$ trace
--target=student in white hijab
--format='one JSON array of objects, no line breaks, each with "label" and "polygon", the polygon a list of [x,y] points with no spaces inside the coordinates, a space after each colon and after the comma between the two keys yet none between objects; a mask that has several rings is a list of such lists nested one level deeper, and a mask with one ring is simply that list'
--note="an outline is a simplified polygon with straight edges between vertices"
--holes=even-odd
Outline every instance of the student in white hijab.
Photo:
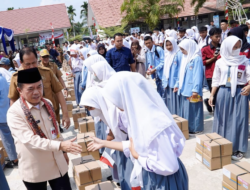
[{"label": "student in white hijab", "polygon": [[203,116],[203,104],[202,100],[203,92],[202,92],[204,72],[203,71],[203,63],[202,59],[201,52],[198,46],[194,41],[190,39],[184,39],[179,45],[180,48],[183,54],[182,60],[180,68],[179,77],[178,81],[175,86],[175,92],[177,89],[180,96],[181,107],[180,108],[180,116],[188,120],[189,127],[189,131],[190,135],[200,134],[204,129]]},{"label": "student in white hijab", "polygon": [[191,29],[187,29],[186,32],[186,37],[189,39],[195,40],[195,34],[193,30]]},{"label": "student in white hijab", "polygon": [[18,52],[13,60],[14,61],[17,63],[18,67],[16,67],[16,70],[18,70],[18,69],[21,65],[20,60],[20,56]]},{"label": "student in white hijab", "polygon": [[165,57],[164,66],[163,72],[162,83],[164,89],[164,93],[163,98],[165,102],[165,103],[169,110],[171,114],[175,114],[180,115],[180,100],[179,96],[177,92],[173,92],[174,90],[175,85],[178,80],[180,68],[181,61],[182,57],[182,53],[179,48],[176,41],[173,37],[169,37],[165,39],[164,46]]},{"label": "student in white hijab", "polygon": [[[213,131],[219,134],[227,139],[233,143],[233,152],[232,159],[237,161],[243,158],[248,149],[248,116],[249,118],[248,96],[250,92],[250,71],[249,60],[243,55],[239,55],[242,44],[242,40],[235,36],[228,36],[222,43],[220,50],[221,59],[219,59],[216,63],[212,80],[212,90],[209,101],[209,104],[216,107],[214,115]],[[217,96],[216,105],[213,105],[213,97],[219,87],[218,95]],[[248,85],[246,86],[246,82]]]},{"label": "student in white hijab", "polygon": [[143,47],[143,50],[145,46],[144,41],[144,36],[146,35],[142,34],[141,33],[139,43],[142,49]]},{"label": "student in white hijab", "polygon": [[93,55],[94,55],[98,54],[97,50],[90,50],[87,54],[87,58]]},{"label": "student in white hijab", "polygon": [[[112,140],[117,142],[124,141],[128,140],[127,129],[127,122],[123,113],[110,102],[106,99],[104,99],[102,89],[98,87],[93,87],[86,90],[82,97],[81,101],[81,105],[83,105],[90,110],[91,115],[96,117],[100,117],[103,122],[110,128],[110,131],[107,138],[108,140]],[[130,176],[133,169],[133,164],[130,159],[126,157],[122,151],[115,151],[113,154],[113,150],[107,149],[104,151],[111,155],[114,160],[117,167],[113,167],[111,170],[112,174],[118,173],[118,179],[114,174],[112,179],[120,183],[121,189],[126,190],[131,190],[130,180]],[[102,139],[105,140],[107,139]]]},{"label": "student in white hijab", "polygon": [[130,49],[130,47],[131,47],[129,42],[127,40],[123,39],[123,46]]},{"label": "student in white hijab", "polygon": [[194,26],[191,28],[194,32],[194,36],[196,41],[198,41],[199,37],[200,37],[198,28],[195,26]]},{"label": "student in white hijab", "polygon": [[130,183],[137,179],[139,186],[146,190],[154,189],[155,190],[188,190],[188,177],[184,166],[178,157],[181,155],[185,143],[185,139],[179,128],[174,121],[172,116],[169,112],[160,96],[154,88],[144,77],[137,73],[125,72],[120,72],[110,78],[103,91],[105,99],[107,99],[124,113],[128,120],[128,134],[130,138],[130,141],[115,142],[103,141],[93,137],[94,141],[88,144],[88,150],[91,151],[104,147],[115,149],[124,152],[126,156],[131,158],[134,163],[134,167],[131,174]]}]

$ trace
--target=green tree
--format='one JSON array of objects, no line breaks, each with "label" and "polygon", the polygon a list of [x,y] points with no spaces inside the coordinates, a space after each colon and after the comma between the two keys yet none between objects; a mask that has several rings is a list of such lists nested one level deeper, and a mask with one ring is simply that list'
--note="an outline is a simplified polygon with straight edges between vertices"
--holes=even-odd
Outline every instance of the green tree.
[{"label": "green tree", "polygon": [[125,15],[122,20],[122,24],[126,24],[137,21],[142,21],[148,24],[149,28],[152,29],[158,26],[158,25],[160,21],[161,17],[167,14],[170,18],[178,15],[178,14],[183,8],[184,0],[124,0],[124,1],[121,7],[121,13]]},{"label": "green tree", "polygon": [[[105,34],[111,37],[115,36],[114,35],[114,34],[119,33],[124,33],[125,27],[125,25],[121,25],[123,26],[117,26],[104,28],[100,27],[100,29],[104,31]],[[101,35],[104,35],[102,32]]]},{"label": "green tree", "polygon": [[87,19],[88,13],[88,3],[87,2],[83,2],[82,6],[81,4],[81,9],[82,7],[80,14],[81,12],[80,18],[82,18],[86,17]]},{"label": "green tree", "polygon": [[76,11],[71,4],[68,8],[67,6],[68,11],[68,15],[71,22],[74,21],[74,16],[76,16],[75,10]]},{"label": "green tree", "polygon": [[14,10],[14,7],[10,7],[6,9],[9,11],[10,10]]}]

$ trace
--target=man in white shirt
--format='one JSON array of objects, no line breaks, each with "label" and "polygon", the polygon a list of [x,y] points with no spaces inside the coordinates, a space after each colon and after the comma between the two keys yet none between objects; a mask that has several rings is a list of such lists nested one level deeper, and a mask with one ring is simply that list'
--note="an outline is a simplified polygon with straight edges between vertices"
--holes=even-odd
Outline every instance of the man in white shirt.
[{"label": "man in white shirt", "polygon": [[89,45],[89,49],[92,50],[96,50],[97,48],[96,44],[92,42],[94,41],[90,40]]},{"label": "man in white shirt", "polygon": [[154,30],[155,37],[154,41],[155,45],[162,47],[163,45],[164,39],[163,35],[160,34],[160,30],[157,28],[155,29]]},{"label": "man in white shirt", "polygon": [[199,32],[200,36],[198,40],[198,45],[200,49],[200,50],[205,46],[209,45],[211,41],[211,39],[210,39],[208,34],[207,33],[207,27],[203,26],[199,29]]},{"label": "man in white shirt", "polygon": [[224,20],[221,20],[221,27],[222,31],[220,45],[223,41],[227,36],[229,31],[228,26],[228,21],[226,19],[222,19]]}]

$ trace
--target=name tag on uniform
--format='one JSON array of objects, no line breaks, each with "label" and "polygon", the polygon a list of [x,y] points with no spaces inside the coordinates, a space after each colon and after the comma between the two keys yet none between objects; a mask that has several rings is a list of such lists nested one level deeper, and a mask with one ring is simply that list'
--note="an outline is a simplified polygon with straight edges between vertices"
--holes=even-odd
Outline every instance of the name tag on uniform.
[{"label": "name tag on uniform", "polygon": [[57,138],[56,131],[54,127],[53,126],[50,130],[51,132],[52,140],[56,139]]},{"label": "name tag on uniform", "polygon": [[241,79],[243,74],[243,72],[238,71],[237,76],[238,79]]},{"label": "name tag on uniform", "polygon": [[240,70],[245,71],[246,66],[244,65],[239,65],[238,68]]}]

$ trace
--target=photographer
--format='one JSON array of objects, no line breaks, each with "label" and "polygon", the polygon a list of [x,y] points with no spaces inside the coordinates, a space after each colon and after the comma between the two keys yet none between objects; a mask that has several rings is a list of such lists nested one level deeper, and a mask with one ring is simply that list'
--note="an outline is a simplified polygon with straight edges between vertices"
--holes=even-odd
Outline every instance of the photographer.
[{"label": "photographer", "polygon": [[[220,43],[222,30],[219,28],[212,28],[209,32],[211,43],[208,45],[203,47],[201,51],[202,53],[202,55],[203,63],[206,68],[205,72],[205,76],[207,81],[210,92],[211,92],[212,88],[211,86],[212,84],[212,79],[215,66],[215,62],[218,60],[220,53]],[[211,106],[208,103],[208,99],[204,99],[204,102],[206,106],[208,111],[211,112],[213,111]],[[214,99],[214,104],[215,102],[215,97]]]}]

